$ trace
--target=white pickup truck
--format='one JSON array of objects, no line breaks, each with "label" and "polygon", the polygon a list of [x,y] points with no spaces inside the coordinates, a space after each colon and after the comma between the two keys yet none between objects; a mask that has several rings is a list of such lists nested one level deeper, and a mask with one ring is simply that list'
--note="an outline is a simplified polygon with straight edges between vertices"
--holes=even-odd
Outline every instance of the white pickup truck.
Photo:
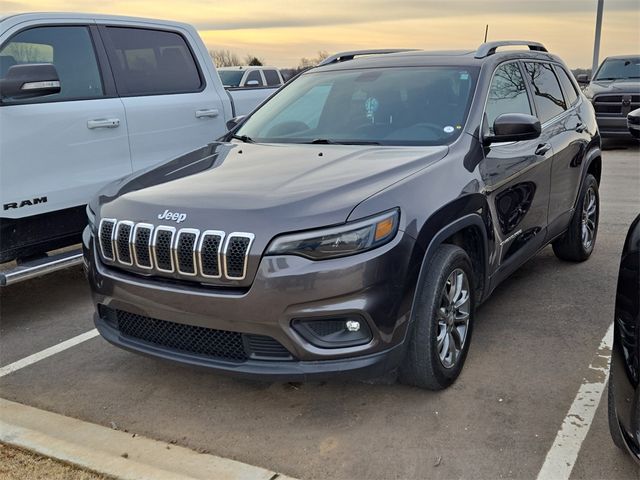
[{"label": "white pickup truck", "polygon": [[46,252],[78,243],[86,221],[85,204],[107,182],[176,157],[214,140],[226,132],[228,120],[249,113],[277,88],[247,88],[230,92],[225,90],[206,48],[194,27],[182,23],[125,17],[64,13],[14,14],[0,20],[0,263],[17,260],[18,268],[0,271],[0,285],[5,285],[81,261],[79,255],[70,253],[42,258]]}]

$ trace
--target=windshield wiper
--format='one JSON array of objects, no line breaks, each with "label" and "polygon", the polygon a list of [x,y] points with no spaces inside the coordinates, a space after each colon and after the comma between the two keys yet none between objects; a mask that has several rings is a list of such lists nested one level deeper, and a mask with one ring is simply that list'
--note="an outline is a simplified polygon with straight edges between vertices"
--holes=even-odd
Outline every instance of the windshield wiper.
[{"label": "windshield wiper", "polygon": [[307,143],[314,144],[324,144],[331,145],[329,144],[346,145],[380,145],[380,143],[375,141],[362,141],[358,140],[348,141],[350,140],[344,141],[334,141],[329,139],[323,138],[317,138]]},{"label": "windshield wiper", "polygon": [[241,141],[245,143],[255,143],[255,141],[250,137],[246,135],[236,135],[235,134],[231,135],[231,137],[232,139],[236,139]]}]

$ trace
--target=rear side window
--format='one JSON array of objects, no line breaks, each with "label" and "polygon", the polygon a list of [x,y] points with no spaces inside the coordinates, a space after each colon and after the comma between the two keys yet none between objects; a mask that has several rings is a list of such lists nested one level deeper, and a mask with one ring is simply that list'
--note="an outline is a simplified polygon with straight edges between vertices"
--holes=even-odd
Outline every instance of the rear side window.
[{"label": "rear side window", "polygon": [[[247,76],[247,78],[245,82],[245,86],[264,86],[263,83],[260,73],[260,71],[256,70],[252,70],[254,71],[249,72]],[[256,85],[249,85],[247,84],[251,81],[256,81],[259,83]]]},{"label": "rear side window", "polygon": [[533,94],[539,120],[543,123],[564,112],[567,108],[558,80],[551,65],[546,63],[536,62],[526,62],[524,66],[532,86]]},{"label": "rear side window", "polygon": [[119,90],[126,95],[146,95],[196,92],[200,90],[203,84],[192,54],[182,36],[176,33],[164,31],[134,28],[112,27],[106,27],[114,49],[110,54],[110,59],[116,74],[116,80]]},{"label": "rear side window", "polygon": [[574,85],[572,81],[570,80],[569,75],[562,67],[556,67],[556,71],[564,92],[567,105],[570,106],[575,104],[578,99],[578,95]]},{"label": "rear side window", "polygon": [[519,67],[517,63],[508,63],[502,65],[497,68],[494,74],[488,96],[485,113],[485,118],[490,133],[493,133],[493,125],[496,118],[500,115],[506,113],[515,113],[532,114],[532,110],[530,105],[525,82]]},{"label": "rear side window", "polygon": [[280,79],[278,74],[277,71],[273,70],[264,70],[263,73],[265,77],[267,85],[270,86],[276,86],[281,84]]},{"label": "rear side window", "polygon": [[88,29],[83,26],[63,26],[58,27],[38,27],[23,31],[14,36],[0,48],[0,78],[4,78],[11,66],[15,65],[39,63],[52,63],[56,68],[60,81],[61,89],[60,93],[34,99],[24,100],[28,103],[78,99],[89,99],[103,96],[103,89],[101,77],[92,42]]}]

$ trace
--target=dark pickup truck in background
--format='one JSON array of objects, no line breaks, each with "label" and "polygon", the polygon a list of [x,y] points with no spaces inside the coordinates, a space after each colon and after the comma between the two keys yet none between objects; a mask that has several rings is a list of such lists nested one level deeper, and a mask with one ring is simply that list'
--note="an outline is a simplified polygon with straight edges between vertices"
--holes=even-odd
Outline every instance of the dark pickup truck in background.
[{"label": "dark pickup truck in background", "polygon": [[594,106],[600,133],[602,137],[621,137],[630,135],[627,126],[627,115],[632,111],[640,107],[640,55],[616,56],[606,57],[590,81],[586,74],[578,75],[578,81],[583,84],[588,84],[584,90],[584,93]]}]

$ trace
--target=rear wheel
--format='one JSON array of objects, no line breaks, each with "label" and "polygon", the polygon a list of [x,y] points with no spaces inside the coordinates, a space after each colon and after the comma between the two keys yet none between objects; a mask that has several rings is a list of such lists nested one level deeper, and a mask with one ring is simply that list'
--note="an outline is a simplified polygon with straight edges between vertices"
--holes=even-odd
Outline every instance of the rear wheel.
[{"label": "rear wheel", "polygon": [[568,261],[579,262],[587,260],[591,254],[595,245],[598,227],[599,217],[599,198],[598,185],[597,181],[593,175],[587,174],[572,218],[568,228],[564,235],[558,239],[553,244],[553,249],[556,256],[561,259]]},{"label": "rear wheel", "polygon": [[426,274],[418,287],[412,327],[408,341],[407,352],[399,372],[399,379],[403,383],[433,390],[441,390],[451,385],[459,376],[466,358],[471,338],[474,312],[473,281],[471,262],[466,252],[458,246],[441,244],[429,263]]}]

